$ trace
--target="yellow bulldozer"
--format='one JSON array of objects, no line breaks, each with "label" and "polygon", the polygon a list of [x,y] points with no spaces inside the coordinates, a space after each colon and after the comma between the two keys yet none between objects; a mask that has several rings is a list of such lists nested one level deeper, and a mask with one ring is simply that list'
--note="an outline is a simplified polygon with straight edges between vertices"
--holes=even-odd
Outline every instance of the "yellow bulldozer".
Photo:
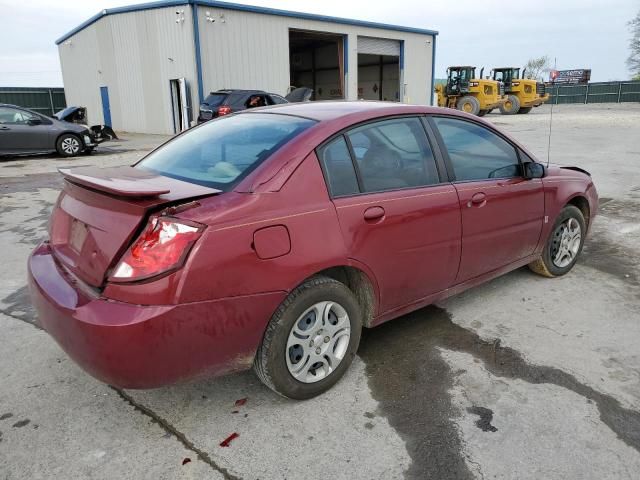
[{"label": "yellow bulldozer", "polygon": [[526,114],[530,112],[533,107],[539,106],[549,99],[549,95],[545,90],[545,84],[532,79],[525,79],[526,68],[522,72],[522,79],[520,75],[520,68],[508,67],[502,67],[492,69],[492,79],[503,84],[507,99],[499,108],[502,114],[508,115],[517,114]]},{"label": "yellow bulldozer", "polygon": [[475,78],[476,67],[468,66],[452,66],[447,69],[447,85],[438,85],[434,88],[437,95],[438,106],[456,109],[479,116],[483,116],[494,108],[499,108],[506,100],[502,84],[494,80],[482,78],[483,68],[480,74],[480,78]]}]

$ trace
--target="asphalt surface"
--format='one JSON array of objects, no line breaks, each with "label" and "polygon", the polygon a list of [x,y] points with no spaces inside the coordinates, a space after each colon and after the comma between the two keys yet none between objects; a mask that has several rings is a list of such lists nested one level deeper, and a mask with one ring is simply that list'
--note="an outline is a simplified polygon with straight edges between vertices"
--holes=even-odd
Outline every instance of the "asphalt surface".
[{"label": "asphalt surface", "polygon": [[[640,104],[620,105],[575,105],[554,107],[550,161],[580,166],[592,172],[601,197],[601,210],[577,267],[565,277],[550,280],[521,269],[467,292],[364,333],[358,355],[344,379],[325,395],[305,402],[287,401],[264,387],[251,372],[148,391],[119,390],[96,381],[79,369],[37,325],[26,287],[25,261],[32,248],[44,237],[49,213],[61,184],[57,168],[73,165],[130,165],[165,137],[136,135],[100,148],[95,155],[69,160],[50,157],[0,159],[0,244],[3,250],[0,283],[0,480],[61,478],[68,479],[237,479],[361,478],[366,479],[514,479],[636,479],[640,470],[640,253]],[[543,159],[547,158],[550,107],[544,106],[526,115],[485,117],[515,135]]]}]

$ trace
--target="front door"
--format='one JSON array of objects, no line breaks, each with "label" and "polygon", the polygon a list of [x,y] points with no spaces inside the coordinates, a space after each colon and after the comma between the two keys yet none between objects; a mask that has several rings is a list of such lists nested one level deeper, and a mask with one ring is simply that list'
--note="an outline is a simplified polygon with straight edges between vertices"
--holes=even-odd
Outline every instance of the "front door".
[{"label": "front door", "polygon": [[112,127],[112,122],[111,118],[110,105],[108,87],[102,86],[100,88],[101,98],[103,110],[103,117],[104,125]]},{"label": "front door", "polygon": [[51,134],[51,128],[52,122],[46,118],[31,112],[17,108],[9,107],[0,107],[0,152],[5,153],[23,153],[53,150]]},{"label": "front door", "polygon": [[466,120],[434,116],[433,120],[439,132],[455,179],[454,184],[458,193],[462,215],[462,251],[460,267],[456,283],[460,283],[509,264],[533,253],[540,237],[544,216],[544,193],[542,179],[523,179],[521,165],[515,146],[487,127]]},{"label": "front door", "polygon": [[414,116],[374,122],[358,127],[335,139],[318,151],[350,257],[368,266],[374,273],[380,292],[380,314],[420,300],[447,288],[454,282],[460,257],[460,211],[457,194],[453,185],[441,182],[432,151],[420,119]]}]

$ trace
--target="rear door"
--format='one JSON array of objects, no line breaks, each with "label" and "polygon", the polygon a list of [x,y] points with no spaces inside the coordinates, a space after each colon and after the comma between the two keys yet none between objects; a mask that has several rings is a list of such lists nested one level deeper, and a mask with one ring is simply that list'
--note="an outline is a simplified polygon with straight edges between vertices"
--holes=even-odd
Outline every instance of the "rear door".
[{"label": "rear door", "polygon": [[433,117],[431,121],[436,128],[449,170],[458,193],[462,215],[462,251],[460,267],[456,283],[460,283],[504,266],[532,254],[538,242],[544,220],[544,196],[542,179],[523,179],[521,163],[516,148],[496,132],[475,122],[451,117]]},{"label": "rear door", "polygon": [[336,209],[345,243],[351,257],[367,266],[374,272],[380,291],[380,314],[420,300],[451,285],[455,279],[460,255],[460,211],[456,190],[450,183],[441,183],[433,152],[420,119],[416,117],[403,117],[368,123],[337,136],[318,150],[326,181]]}]

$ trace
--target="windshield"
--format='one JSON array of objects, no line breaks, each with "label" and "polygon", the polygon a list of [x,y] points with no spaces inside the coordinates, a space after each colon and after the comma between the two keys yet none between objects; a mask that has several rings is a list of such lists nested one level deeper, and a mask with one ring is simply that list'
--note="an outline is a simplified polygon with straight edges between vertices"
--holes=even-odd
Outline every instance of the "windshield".
[{"label": "windshield", "polygon": [[138,163],[135,167],[153,171],[165,176],[225,191],[230,190],[235,183],[244,177],[283,145],[315,123],[315,121],[286,115],[257,113],[227,116],[214,120],[181,134],[148,155]]}]

